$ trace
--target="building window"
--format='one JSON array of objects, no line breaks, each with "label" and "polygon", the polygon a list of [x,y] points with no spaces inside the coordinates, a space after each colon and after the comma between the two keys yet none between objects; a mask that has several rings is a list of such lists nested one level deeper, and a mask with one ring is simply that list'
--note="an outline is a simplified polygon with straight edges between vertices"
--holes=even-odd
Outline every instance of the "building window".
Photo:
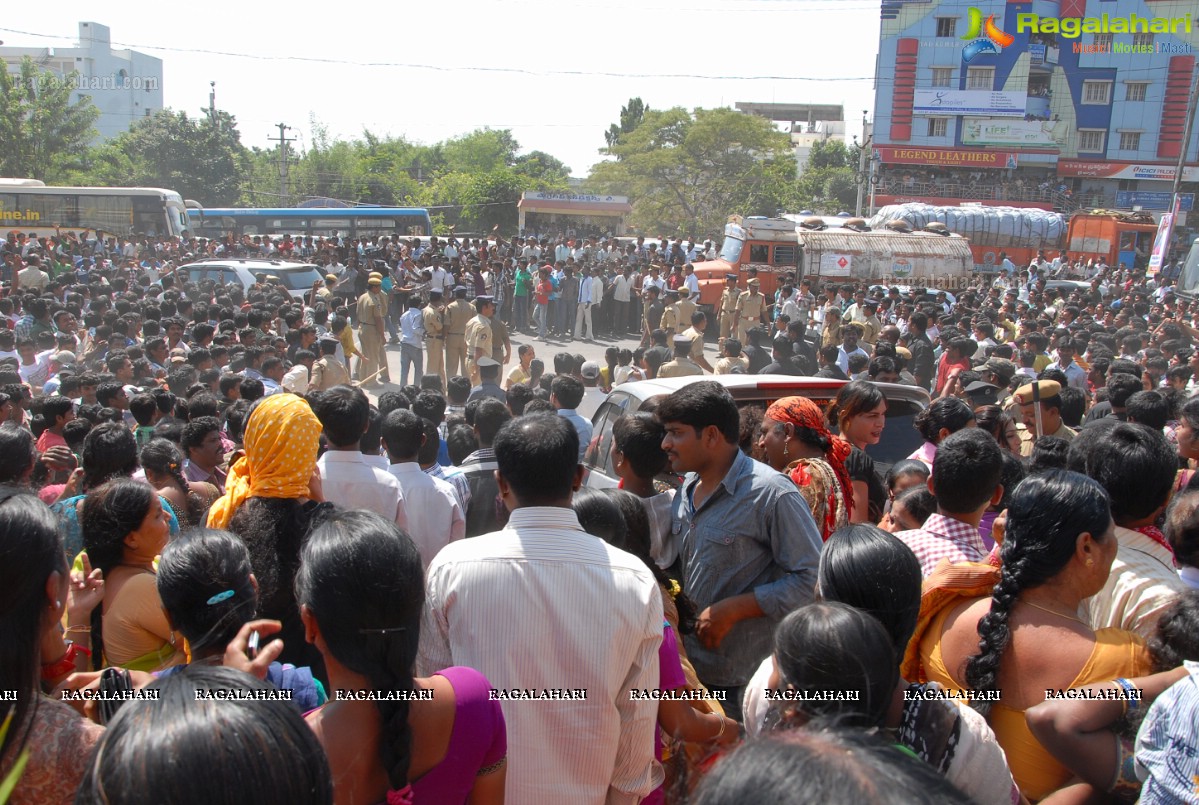
[{"label": "building window", "polygon": [[1130,150],[1135,151],[1140,149],[1140,144],[1141,132],[1120,132],[1120,143],[1119,148],[1122,150]]},{"label": "building window", "polygon": [[953,84],[954,68],[950,67],[932,67],[932,87],[951,87]]},{"label": "building window", "polygon": [[993,89],[995,69],[994,67],[969,67],[967,70],[967,89],[974,90],[989,90]]},{"label": "building window", "polygon": [[1100,129],[1080,129],[1078,132],[1078,149],[1079,153],[1102,153],[1104,150],[1106,130]]},{"label": "building window", "polygon": [[1093,44],[1098,48],[1100,52],[1110,51],[1114,40],[1114,34],[1108,33],[1098,33],[1093,35]]},{"label": "building window", "polygon": [[932,137],[943,137],[947,136],[947,128],[948,118],[929,118],[927,122],[927,136]]},{"label": "building window", "polygon": [[1125,100],[1134,102],[1145,101],[1147,92],[1148,82],[1128,82],[1126,85],[1126,96]]},{"label": "building window", "polygon": [[937,17],[936,37],[941,38],[952,38],[956,36],[956,25],[957,19],[954,17]]},{"label": "building window", "polygon": [[1108,81],[1083,81],[1082,105],[1107,105],[1110,103],[1112,82]]},{"label": "building window", "polygon": [[1154,46],[1155,33],[1134,33],[1132,42],[1135,53],[1146,48],[1152,49]]}]

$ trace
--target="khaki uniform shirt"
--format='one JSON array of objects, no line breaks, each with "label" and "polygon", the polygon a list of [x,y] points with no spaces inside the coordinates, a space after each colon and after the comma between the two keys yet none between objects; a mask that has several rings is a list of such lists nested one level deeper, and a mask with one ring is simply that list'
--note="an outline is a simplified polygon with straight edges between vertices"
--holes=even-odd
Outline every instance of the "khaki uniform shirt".
[{"label": "khaki uniform shirt", "polygon": [[476,314],[472,305],[461,299],[457,299],[446,307],[444,315],[446,329],[445,336],[464,335],[467,325]]},{"label": "khaki uniform shirt", "polygon": [[324,356],[316,361],[313,365],[310,381],[310,390],[326,390],[338,385],[348,385],[352,382],[350,376],[343,362],[339,361],[335,356]]},{"label": "khaki uniform shirt", "polygon": [[665,309],[661,321],[660,328],[670,333],[678,330],[678,316],[677,303],[669,305]]},{"label": "khaki uniform shirt", "polygon": [[441,340],[444,335],[445,324],[444,319],[444,310],[428,305],[422,311],[423,321],[427,339],[434,340]]},{"label": "khaki uniform shirt", "polygon": [[694,327],[690,327],[683,331],[682,335],[691,339],[691,344],[690,359],[698,363],[698,360],[703,358],[704,346],[704,336],[701,332],[696,331]]},{"label": "khaki uniform shirt", "polygon": [[477,350],[481,350],[484,356],[491,357],[493,350],[493,333],[491,320],[481,315],[477,315],[468,322],[466,329],[466,340],[468,348],[468,357],[473,362],[476,358]]},{"label": "khaki uniform shirt", "polygon": [[691,318],[697,307],[695,303],[688,300],[680,300],[676,305],[678,318],[677,329],[685,330],[691,327]]},{"label": "khaki uniform shirt", "polygon": [[738,288],[734,287],[725,289],[721,296],[720,311],[723,314],[736,314],[737,304],[741,296],[741,292]]},{"label": "khaki uniform shirt", "polygon": [[748,358],[744,355],[740,355],[735,358],[725,357],[720,358],[715,365],[714,370],[714,374],[732,374],[734,367],[740,367],[743,372],[748,372],[749,364]]},{"label": "khaki uniform shirt", "polygon": [[387,313],[387,299],[381,292],[368,292],[359,297],[357,305],[357,314],[360,325],[380,326],[380,321],[385,320]]},{"label": "khaki uniform shirt", "polygon": [[737,307],[740,312],[739,315],[744,319],[751,319],[755,321],[759,321],[765,308],[766,298],[761,293],[755,294],[747,291],[742,293],[738,301]]},{"label": "khaki uniform shirt", "polygon": [[660,366],[657,376],[663,378],[699,375],[704,375],[704,370],[688,358],[677,358]]},{"label": "khaki uniform shirt", "polygon": [[[1021,426],[1017,428],[1021,444],[1021,456],[1026,458],[1031,456],[1035,441],[1035,433],[1033,429]],[[1071,441],[1076,435],[1076,431],[1066,426],[1063,422],[1057,431],[1053,433],[1046,433],[1045,436],[1053,436],[1061,438],[1067,441]]]}]

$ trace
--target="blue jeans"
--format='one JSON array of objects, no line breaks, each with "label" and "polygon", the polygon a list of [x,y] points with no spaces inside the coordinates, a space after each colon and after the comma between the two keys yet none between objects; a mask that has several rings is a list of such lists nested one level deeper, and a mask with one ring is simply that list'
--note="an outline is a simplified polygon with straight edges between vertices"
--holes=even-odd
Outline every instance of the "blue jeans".
[{"label": "blue jeans", "polygon": [[527,329],[529,324],[529,313],[528,309],[529,295],[518,295],[514,297],[513,319],[511,328],[514,333]]},{"label": "blue jeans", "polygon": [[408,385],[409,371],[410,367],[414,369],[413,382],[418,384],[423,374],[423,349],[419,346],[401,342],[401,373],[400,386]]}]

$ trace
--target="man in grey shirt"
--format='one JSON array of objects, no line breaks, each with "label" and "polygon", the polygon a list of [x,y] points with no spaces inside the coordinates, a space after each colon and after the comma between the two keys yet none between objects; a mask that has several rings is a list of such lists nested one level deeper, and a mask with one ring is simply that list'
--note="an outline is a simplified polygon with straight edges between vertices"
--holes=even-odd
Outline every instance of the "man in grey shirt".
[{"label": "man in grey shirt", "polygon": [[732,395],[718,382],[699,380],[667,396],[656,412],[667,433],[662,444],[674,471],[687,476],[675,498],[671,535],[679,544],[684,590],[700,610],[696,633],[685,638],[688,656],[706,687],[727,693],[722,704],[729,715],[740,720],[740,703],[744,687],[760,663],[771,652],[774,627],[785,615],[813,599],[822,536],[806,502],[791,479],[738,450],[739,414]]}]

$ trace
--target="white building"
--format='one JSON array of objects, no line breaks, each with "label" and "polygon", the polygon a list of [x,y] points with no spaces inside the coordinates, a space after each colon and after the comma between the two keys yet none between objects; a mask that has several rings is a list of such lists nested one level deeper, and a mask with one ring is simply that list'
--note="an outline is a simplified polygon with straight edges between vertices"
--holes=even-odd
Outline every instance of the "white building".
[{"label": "white building", "polygon": [[30,56],[41,70],[64,80],[74,70],[80,74],[72,92],[72,102],[84,95],[89,95],[101,113],[94,125],[98,133],[93,144],[112,138],[129,129],[134,120],[146,117],[163,108],[163,68],[161,59],[131,50],[112,50],[110,28],[94,22],[80,22],[78,41],[75,47],[59,48],[0,47],[0,58],[6,63],[9,74],[18,74],[23,57]]}]

